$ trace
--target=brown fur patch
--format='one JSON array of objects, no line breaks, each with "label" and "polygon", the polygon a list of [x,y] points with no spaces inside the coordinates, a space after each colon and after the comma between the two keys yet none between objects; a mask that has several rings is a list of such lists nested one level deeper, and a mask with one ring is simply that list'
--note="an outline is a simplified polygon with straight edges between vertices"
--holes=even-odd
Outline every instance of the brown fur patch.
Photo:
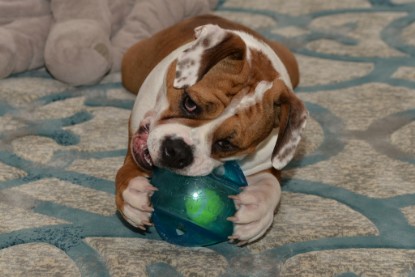
[{"label": "brown fur patch", "polygon": [[238,113],[224,121],[215,131],[212,140],[213,144],[217,141],[226,139],[238,148],[234,151],[219,151],[212,147],[212,157],[218,159],[233,156],[237,156],[251,153],[255,151],[257,145],[267,137],[273,129],[276,116],[274,101],[274,97],[275,93],[270,89],[265,94],[262,100],[256,104],[238,111]]},{"label": "brown fur patch", "polygon": [[[250,62],[229,57],[224,58],[210,69],[198,83],[186,89],[177,89],[173,87],[173,82],[176,75],[176,61],[169,67],[167,75],[167,97],[170,105],[167,110],[163,112],[161,119],[157,124],[176,122],[191,127],[198,127],[220,116],[235,96],[241,97],[255,92],[255,88],[262,81],[273,82],[273,87],[265,93],[262,99],[252,106],[239,110],[237,114],[224,121],[213,133],[212,143],[219,140],[226,139],[236,146],[233,151],[222,151],[212,148],[212,156],[218,159],[236,155],[241,155],[253,152],[258,144],[267,137],[279,121],[279,107],[275,104],[286,88],[282,81],[275,81],[280,74],[274,69],[270,60],[261,52],[254,50],[250,50]],[[185,115],[182,106],[183,96],[186,92],[200,108],[202,112],[195,116]]]}]

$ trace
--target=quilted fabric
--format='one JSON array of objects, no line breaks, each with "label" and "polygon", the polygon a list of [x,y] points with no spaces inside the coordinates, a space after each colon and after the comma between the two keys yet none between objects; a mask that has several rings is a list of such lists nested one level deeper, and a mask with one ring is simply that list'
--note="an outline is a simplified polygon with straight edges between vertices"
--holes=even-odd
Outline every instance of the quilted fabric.
[{"label": "quilted fabric", "polygon": [[220,3],[217,14],[250,26],[268,37],[281,41],[294,51],[299,62],[302,77],[300,86],[296,91],[309,110],[311,116],[296,157],[284,171],[282,202],[272,227],[263,239],[242,248],[226,243],[204,248],[185,248],[162,242],[153,228],[147,233],[137,232],[123,223],[114,211],[114,178],[126,152],[128,118],[135,97],[121,87],[119,74],[110,75],[97,86],[71,87],[54,80],[42,69],[0,80],[0,276],[13,276],[249,276],[415,276],[415,3],[410,0],[355,0],[341,1],[227,0]]}]

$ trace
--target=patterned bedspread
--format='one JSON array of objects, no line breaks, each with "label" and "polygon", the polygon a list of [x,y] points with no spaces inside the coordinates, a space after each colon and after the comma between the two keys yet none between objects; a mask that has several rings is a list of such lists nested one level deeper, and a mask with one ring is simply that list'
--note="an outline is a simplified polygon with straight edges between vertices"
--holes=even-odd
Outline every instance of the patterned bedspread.
[{"label": "patterned bedspread", "polygon": [[411,0],[350,0],[344,1],[322,0],[307,1],[295,0],[229,0],[221,2],[215,13],[248,25],[270,38],[281,41],[294,51],[299,62],[302,77],[300,86],[296,91],[306,104],[311,116],[295,160],[284,171],[282,202],[271,229],[263,239],[242,248],[226,243],[204,248],[185,248],[162,242],[154,229],[144,234],[130,228],[122,222],[115,212],[114,197],[114,177],[126,154],[127,122],[134,98],[121,87],[119,74],[110,75],[97,86],[71,87],[55,80],[43,69],[16,75],[0,81],[0,276],[170,276],[415,276],[415,3]]}]

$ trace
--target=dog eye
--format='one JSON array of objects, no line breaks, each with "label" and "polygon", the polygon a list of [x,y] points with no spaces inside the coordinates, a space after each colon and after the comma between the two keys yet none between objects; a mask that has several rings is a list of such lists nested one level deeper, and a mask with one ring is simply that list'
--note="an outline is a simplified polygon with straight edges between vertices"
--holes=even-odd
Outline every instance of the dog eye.
[{"label": "dog eye", "polygon": [[193,115],[198,114],[200,110],[197,104],[192,100],[188,94],[185,94],[182,101],[182,108],[189,114]]},{"label": "dog eye", "polygon": [[214,146],[214,150],[219,150],[223,151],[228,152],[232,151],[237,150],[237,147],[231,143],[228,139],[222,139],[215,142],[213,148]]}]

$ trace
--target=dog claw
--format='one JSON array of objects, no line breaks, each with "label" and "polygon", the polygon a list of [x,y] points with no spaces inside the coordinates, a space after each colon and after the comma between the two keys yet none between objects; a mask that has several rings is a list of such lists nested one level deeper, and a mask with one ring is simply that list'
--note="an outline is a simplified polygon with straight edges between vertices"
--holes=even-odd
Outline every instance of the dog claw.
[{"label": "dog claw", "polygon": [[153,186],[146,186],[144,189],[145,192],[151,192],[158,191],[158,188],[157,188]]},{"label": "dog claw", "polygon": [[148,221],[144,221],[140,224],[141,225],[135,226],[139,229],[143,231],[147,231],[147,227],[150,227],[154,225],[150,222]]},{"label": "dog claw", "polygon": [[233,199],[235,203],[237,206],[241,204],[241,200],[239,196],[237,195],[229,195],[228,198]]},{"label": "dog claw", "polygon": [[236,244],[236,245],[240,247],[241,246],[243,246],[247,244],[249,242],[247,241],[241,241]]},{"label": "dog claw", "polygon": [[228,198],[232,199],[237,202],[240,202],[241,199],[240,198],[238,195],[229,195]]},{"label": "dog claw", "polygon": [[240,241],[240,240],[239,236],[235,235],[230,236],[228,238],[230,243],[234,243],[238,246],[243,246],[247,244],[249,242],[247,241]]},{"label": "dog claw", "polygon": [[143,231],[146,231],[147,230],[145,226],[143,225],[138,225],[137,228]]},{"label": "dog claw", "polygon": [[228,238],[232,244],[234,241],[239,239],[239,236],[233,235],[229,236],[228,237]]},{"label": "dog claw", "polygon": [[154,209],[151,207],[147,205],[142,205],[141,208],[142,211],[151,213],[154,212]]},{"label": "dog claw", "polygon": [[233,216],[229,217],[228,216],[227,220],[233,222],[233,223],[237,223],[239,220],[237,217]]}]

